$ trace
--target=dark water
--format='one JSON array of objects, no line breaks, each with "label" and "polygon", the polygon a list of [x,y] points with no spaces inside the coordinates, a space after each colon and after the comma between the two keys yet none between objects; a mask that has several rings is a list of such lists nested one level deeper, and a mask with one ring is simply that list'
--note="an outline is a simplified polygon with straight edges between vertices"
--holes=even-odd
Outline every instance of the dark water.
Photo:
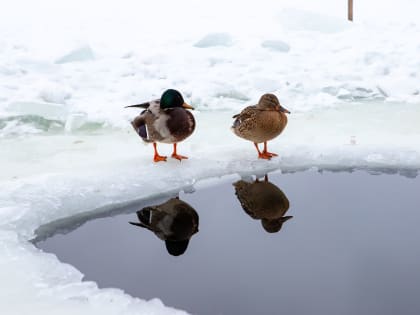
[{"label": "dark water", "polygon": [[[286,213],[279,213],[280,217],[291,216],[277,233],[267,233],[260,220],[251,218],[242,208],[231,182],[200,189],[191,194],[180,193],[179,197],[195,209],[199,217],[199,232],[193,235],[184,254],[176,257],[168,254],[164,242],[147,229],[130,225],[129,221],[139,222],[135,212],[141,208],[131,208],[133,213],[90,221],[67,235],[56,235],[37,244],[43,250],[56,253],[60,260],[74,265],[85,274],[85,279],[96,281],[100,287],[119,287],[132,295],[147,299],[158,297],[167,305],[183,309],[196,314],[420,314],[420,178],[412,179],[396,175],[370,175],[364,172],[346,173],[324,173],[307,172],[292,174],[269,174],[269,181],[282,191],[291,205]],[[241,197],[251,199],[248,203],[252,204],[252,191]],[[277,194],[283,207],[287,206],[283,198]],[[155,200],[150,205],[164,202]]]}]

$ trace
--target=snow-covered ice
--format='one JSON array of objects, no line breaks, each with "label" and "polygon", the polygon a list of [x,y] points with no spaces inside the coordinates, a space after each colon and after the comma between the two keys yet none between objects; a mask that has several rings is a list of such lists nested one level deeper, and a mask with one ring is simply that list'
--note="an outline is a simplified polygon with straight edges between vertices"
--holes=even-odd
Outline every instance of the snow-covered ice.
[{"label": "snow-covered ice", "polygon": [[[54,255],[43,253],[28,242],[39,226],[57,220],[82,215],[92,216],[143,198],[181,189],[191,189],[191,185],[202,179],[247,171],[251,173],[279,168],[284,172],[316,168],[322,170],[340,170],[365,169],[371,172],[388,172],[415,177],[420,167],[420,58],[419,23],[416,18],[420,4],[413,0],[401,0],[396,8],[394,1],[374,0],[355,3],[355,23],[345,21],[346,1],[321,0],[309,3],[303,0],[226,2],[185,0],[173,2],[163,1],[46,1],[34,2],[17,0],[3,5],[0,14],[0,232],[0,308],[8,314],[40,313],[45,314],[165,314],[182,313],[164,306],[159,300],[145,301],[131,297],[116,289],[98,289],[93,282],[82,282],[82,274],[71,266],[58,261]],[[179,153],[191,156],[188,161],[152,164],[152,147],[143,145],[131,129],[129,119],[138,112],[123,106],[158,97],[163,90],[170,87],[181,90],[187,101],[196,107],[197,131],[179,147]],[[256,101],[265,92],[275,92],[284,106],[292,112],[285,132],[268,146],[281,157],[268,161],[258,161],[252,145],[235,137],[229,130],[233,114]],[[159,145],[162,154],[171,152],[168,145]]]}]

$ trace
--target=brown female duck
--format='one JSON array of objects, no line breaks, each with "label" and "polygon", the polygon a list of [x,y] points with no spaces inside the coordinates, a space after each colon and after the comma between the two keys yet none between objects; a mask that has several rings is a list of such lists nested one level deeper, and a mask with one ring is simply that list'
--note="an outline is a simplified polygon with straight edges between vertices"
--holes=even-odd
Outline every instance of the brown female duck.
[{"label": "brown female duck", "polygon": [[[267,152],[267,141],[271,140],[278,136],[283,131],[287,124],[287,118],[286,113],[291,114],[288,110],[281,106],[277,97],[273,94],[264,94],[260,99],[257,105],[249,106],[244,109],[238,114],[233,116],[235,120],[232,127],[233,132],[240,137],[253,142],[258,152],[258,157],[264,159],[270,159],[278,154]],[[264,150],[261,152],[258,146],[259,143],[264,143]]]}]

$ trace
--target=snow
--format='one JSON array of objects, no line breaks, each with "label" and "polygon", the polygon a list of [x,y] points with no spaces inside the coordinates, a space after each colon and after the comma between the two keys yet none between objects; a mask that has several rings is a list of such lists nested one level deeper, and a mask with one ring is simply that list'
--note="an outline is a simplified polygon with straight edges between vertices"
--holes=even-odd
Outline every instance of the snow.
[{"label": "snow", "polygon": [[230,46],[233,44],[233,40],[231,36],[229,34],[225,33],[213,33],[207,35],[196,43],[194,45],[195,47],[204,48],[219,46]]},{"label": "snow", "polygon": [[60,64],[75,62],[80,61],[88,61],[93,60],[95,59],[94,54],[92,50],[88,45],[85,46],[81,47],[74,50],[56,60],[55,63]]},{"label": "snow", "polygon": [[[373,173],[384,172],[414,177],[420,168],[420,89],[419,85],[420,61],[419,23],[416,15],[420,6],[415,0],[400,0],[397,7],[393,1],[379,0],[355,2],[355,23],[346,22],[346,1],[325,0],[310,2],[302,0],[229,2],[184,0],[175,2],[159,1],[24,1],[8,2],[0,14],[0,276],[4,285],[0,289],[0,307],[8,314],[40,313],[45,314],[183,314],[163,305],[158,299],[146,301],[128,296],[118,289],[98,289],[95,283],[82,281],[82,272],[37,249],[30,242],[39,226],[58,220],[69,221],[79,216],[93,217],[145,198],[183,189],[191,191],[199,180],[238,173],[259,173],[280,168],[284,172],[312,169],[337,171],[363,169]],[[138,111],[123,106],[159,97],[166,88],[179,88],[187,101],[196,107],[197,131],[179,146],[179,153],[190,156],[190,160],[153,164],[151,146],[143,146],[128,122]],[[254,104],[266,92],[276,92],[283,106],[292,111],[287,128],[279,138],[269,143],[269,149],[281,155],[269,161],[258,160],[253,145],[234,136],[229,129],[233,115],[246,105]],[[160,154],[170,154],[171,146],[159,145]]]},{"label": "snow", "polygon": [[290,47],[287,43],[280,40],[266,40],[261,43],[261,46],[266,48],[271,49],[275,51],[284,52],[289,52],[290,48]]}]

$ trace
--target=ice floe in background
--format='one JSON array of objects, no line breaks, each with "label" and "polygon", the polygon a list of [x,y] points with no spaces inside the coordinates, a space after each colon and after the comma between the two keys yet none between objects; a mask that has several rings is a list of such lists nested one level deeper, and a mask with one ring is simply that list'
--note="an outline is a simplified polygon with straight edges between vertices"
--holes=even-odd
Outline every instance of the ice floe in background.
[{"label": "ice floe in background", "polygon": [[270,49],[275,51],[282,52],[289,52],[290,48],[290,46],[286,43],[280,40],[266,40],[261,43],[261,45],[262,47]]},{"label": "ice floe in background", "polygon": [[[141,3],[128,2],[101,4],[101,12],[96,12],[97,1],[84,6],[87,12],[79,12],[78,2],[60,7],[49,0],[39,6],[24,2],[35,14],[28,17],[13,5],[10,9],[23,14],[23,21],[10,21],[10,14],[2,20],[0,48],[0,80],[6,84],[1,88],[0,114],[9,115],[10,104],[35,101],[65,104],[68,111],[85,112],[89,121],[96,120],[121,128],[128,117],[120,109],[124,105],[158,96],[167,86],[176,87],[191,96],[190,100],[200,110],[212,111],[241,108],[244,104],[257,100],[260,94],[267,91],[277,93],[283,102],[292,104],[293,111],[308,111],[322,107],[340,106],[346,102],[357,100],[420,103],[420,93],[418,83],[420,44],[417,39],[420,28],[416,20],[410,17],[411,8],[416,8],[415,2],[406,0],[397,7],[401,14],[390,14],[392,3],[381,2],[373,0],[370,4],[356,4],[355,23],[345,21],[345,5],[326,0],[316,5],[303,2],[284,2],[261,1],[258,6],[251,1],[235,4],[220,2],[221,10],[205,2],[184,1],[175,4],[158,1],[143,7]],[[42,20],[40,16],[49,10],[55,10],[51,20]],[[139,12],[144,12],[139,19]]]},{"label": "ice floe in background", "polygon": [[77,62],[90,61],[95,59],[94,54],[91,48],[87,45],[88,46],[83,46],[72,51],[56,60],[55,63],[60,64],[75,62]]},{"label": "ice floe in background", "polygon": [[205,36],[196,43],[194,45],[195,47],[204,48],[219,46],[226,46],[224,47],[232,46],[233,42],[232,38],[229,34],[225,33],[212,33]]},{"label": "ice floe in background", "polygon": [[[0,275],[3,285],[0,289],[0,308],[8,314],[36,313],[51,314],[177,314],[156,299],[148,302],[133,298],[116,289],[98,289],[93,282],[82,282],[82,274],[70,266],[59,262],[54,255],[42,253],[28,242],[40,225],[81,215],[98,215],[144,198],[191,187],[197,180],[245,171],[252,173],[280,168],[285,172],[309,169],[328,170],[345,170],[364,169],[373,173],[396,173],[409,177],[416,176],[420,166],[420,89],[419,85],[420,59],[419,25],[417,18],[419,4],[413,0],[401,0],[396,9],[394,1],[373,0],[355,4],[355,24],[345,22],[345,1],[322,0],[309,3],[303,0],[267,1],[153,1],[47,1],[35,2],[16,0],[0,12]],[[191,156],[190,160],[156,165],[151,162],[151,147],[143,146],[127,122],[138,112],[123,106],[157,97],[168,87],[178,88],[196,108],[197,130],[192,137],[180,145],[179,152]],[[264,92],[274,92],[292,113],[284,134],[270,144],[270,149],[281,156],[271,161],[258,161],[252,144],[237,139],[230,132],[231,116],[246,105],[253,104]],[[160,152],[169,153],[170,147],[163,145]]]}]

